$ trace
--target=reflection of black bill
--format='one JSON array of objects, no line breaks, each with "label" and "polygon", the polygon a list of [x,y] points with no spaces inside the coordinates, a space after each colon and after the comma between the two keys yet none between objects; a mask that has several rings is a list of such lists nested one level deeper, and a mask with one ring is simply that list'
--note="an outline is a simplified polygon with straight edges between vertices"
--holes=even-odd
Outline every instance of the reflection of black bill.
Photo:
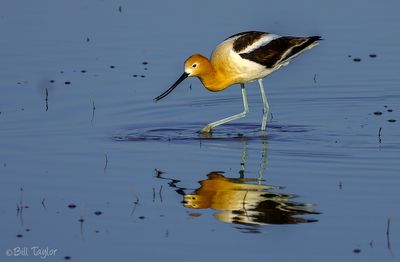
[{"label": "reflection of black bill", "polygon": [[170,88],[160,95],[155,98],[154,97],[154,102],[157,102],[168,95],[169,94],[184,80],[189,76],[189,74],[185,72],[181,75],[181,76]]}]

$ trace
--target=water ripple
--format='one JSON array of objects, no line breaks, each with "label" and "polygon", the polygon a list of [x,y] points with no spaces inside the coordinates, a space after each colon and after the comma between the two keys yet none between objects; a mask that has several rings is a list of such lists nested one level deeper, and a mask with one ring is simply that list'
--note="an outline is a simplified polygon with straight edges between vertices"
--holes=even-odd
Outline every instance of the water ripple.
[{"label": "water ripple", "polygon": [[289,126],[274,124],[268,125],[266,133],[260,131],[260,124],[226,124],[217,128],[210,134],[203,134],[198,131],[204,126],[198,123],[192,124],[178,124],[172,125],[170,122],[169,124],[154,126],[128,127],[119,134],[112,137],[113,140],[118,141],[188,141],[211,140],[223,140],[227,141],[232,140],[241,140],[239,139],[253,140],[272,139],[278,137],[280,133],[305,133],[311,130],[304,126]]}]

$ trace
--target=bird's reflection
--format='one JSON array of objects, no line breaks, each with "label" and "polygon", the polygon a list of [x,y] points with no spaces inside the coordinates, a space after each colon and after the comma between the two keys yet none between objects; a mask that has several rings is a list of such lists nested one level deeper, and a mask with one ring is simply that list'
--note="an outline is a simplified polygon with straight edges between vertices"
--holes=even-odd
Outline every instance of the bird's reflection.
[{"label": "bird's reflection", "polygon": [[309,204],[293,201],[296,195],[278,192],[282,190],[282,187],[265,184],[264,175],[267,164],[267,160],[266,139],[262,140],[262,148],[261,161],[258,174],[258,178],[245,178],[245,174],[247,159],[247,140],[243,138],[243,147],[241,167],[239,178],[234,178],[226,177],[222,171],[212,171],[207,174],[207,179],[199,181],[200,187],[189,193],[188,189],[178,186],[181,180],[167,178],[160,172],[155,173],[157,178],[170,180],[169,186],[175,189],[177,193],[183,196],[183,202],[184,207],[192,209],[212,209],[217,211],[213,216],[218,220],[222,222],[246,225],[287,224],[291,224],[316,222],[317,220],[308,216],[319,214],[314,208],[314,204]]},{"label": "bird's reflection", "polygon": [[220,172],[210,172],[207,179],[200,181],[200,188],[196,189],[192,194],[185,194],[183,202],[185,207],[189,208],[200,209],[210,208],[220,211],[213,216],[222,222],[241,224],[290,224],[299,223],[314,222],[317,220],[298,217],[296,215],[311,214],[317,214],[312,209],[312,205],[292,201],[295,195],[272,192],[273,189],[277,189],[279,187],[260,184],[255,184],[250,180],[242,178],[227,178]]}]

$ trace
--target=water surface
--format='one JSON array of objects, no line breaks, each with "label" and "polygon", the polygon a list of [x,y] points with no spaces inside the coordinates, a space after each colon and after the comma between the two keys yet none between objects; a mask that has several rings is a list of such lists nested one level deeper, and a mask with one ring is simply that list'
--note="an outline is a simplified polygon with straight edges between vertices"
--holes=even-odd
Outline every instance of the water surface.
[{"label": "water surface", "polygon": [[[400,99],[398,67],[399,61],[399,4],[395,1],[338,1],[329,3],[310,1],[253,2],[245,5],[238,1],[190,3],[182,1],[155,2],[105,1],[3,1],[0,5],[0,58],[0,173],[1,261],[22,260],[28,261],[43,260],[30,251],[26,257],[13,251],[17,247],[58,249],[56,253],[45,259],[83,261],[175,260],[180,258],[193,261],[215,260],[332,261],[395,261],[399,255],[399,211]],[[283,35],[322,35],[325,41],[264,80],[272,112],[266,135],[260,132],[262,102],[256,83],[248,85],[250,113],[246,118],[217,128],[210,137],[197,133],[207,123],[240,112],[242,103],[238,85],[217,94],[205,90],[197,79],[188,79],[168,97],[156,104],[151,100],[171,85],[182,72],[182,63],[189,54],[200,52],[208,56],[216,44],[230,35],[247,30],[269,31]]]}]

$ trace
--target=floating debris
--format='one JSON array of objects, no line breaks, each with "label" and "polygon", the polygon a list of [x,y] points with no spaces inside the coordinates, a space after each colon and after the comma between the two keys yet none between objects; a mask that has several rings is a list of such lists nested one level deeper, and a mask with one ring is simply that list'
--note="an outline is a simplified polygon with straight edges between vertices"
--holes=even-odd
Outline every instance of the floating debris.
[{"label": "floating debris", "polygon": [[370,56],[368,57],[375,58],[378,56],[376,54],[372,53],[368,55]]},{"label": "floating debris", "polygon": [[377,111],[372,114],[376,115],[382,115],[382,112],[378,111]]},{"label": "floating debris", "polygon": [[84,70],[81,70],[81,73],[86,73],[88,71]]},{"label": "floating debris", "polygon": [[382,126],[381,128],[380,126],[378,134],[379,142],[380,144],[382,142],[381,137]]},{"label": "floating debris", "polygon": [[113,65],[111,65],[110,68],[113,69],[116,67]]},{"label": "floating debris", "polygon": [[361,252],[361,249],[357,249],[359,248],[355,249],[354,248],[353,253],[355,253],[357,254]]},{"label": "floating debris", "polygon": [[136,195],[136,201],[132,203],[134,204],[134,205],[130,215],[132,216],[134,213],[139,203],[139,199]]},{"label": "floating debris", "polygon": [[49,80],[50,83],[55,83],[55,80]]},{"label": "floating debris", "polygon": [[[109,155],[105,154],[105,164],[103,170],[103,172],[106,172],[108,165],[108,156]],[[95,109],[94,107],[93,111]]]},{"label": "floating debris", "polygon": [[45,111],[47,112],[49,108],[48,103],[48,88],[45,88]]},{"label": "floating debris", "polygon": [[68,208],[73,209],[77,207],[75,204],[72,203],[68,205]]},{"label": "floating debris", "polygon": [[394,119],[388,119],[390,120],[386,120],[391,123],[393,123],[397,121]]},{"label": "floating debris", "polygon": [[72,83],[69,81],[65,81],[64,84],[66,85],[70,85]]},{"label": "floating debris", "polygon": [[142,63],[143,65],[147,65],[149,63],[147,61],[143,61]]},{"label": "floating debris", "polygon": [[94,214],[98,216],[102,214],[102,211],[95,211]]},{"label": "floating debris", "polygon": [[71,256],[64,256],[65,261],[66,260],[70,260],[71,258]]},{"label": "floating debris", "polygon": [[354,58],[353,61],[356,62],[361,62],[361,58]]}]

